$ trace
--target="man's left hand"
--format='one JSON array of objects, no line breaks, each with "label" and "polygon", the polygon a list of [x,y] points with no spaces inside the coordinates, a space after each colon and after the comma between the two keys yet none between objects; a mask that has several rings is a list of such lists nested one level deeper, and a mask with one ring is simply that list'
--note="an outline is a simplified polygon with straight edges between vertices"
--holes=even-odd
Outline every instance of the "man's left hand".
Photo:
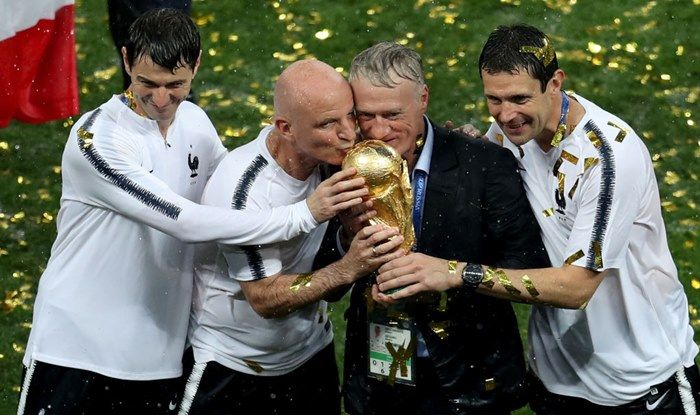
[{"label": "man's left hand", "polygon": [[[440,292],[463,285],[459,273],[449,273],[448,260],[434,257],[419,253],[412,253],[386,263],[379,268],[379,274],[377,278],[378,287],[374,298],[381,303],[389,303],[404,298],[411,297],[424,292]],[[383,293],[394,288],[401,289],[389,295]]]}]

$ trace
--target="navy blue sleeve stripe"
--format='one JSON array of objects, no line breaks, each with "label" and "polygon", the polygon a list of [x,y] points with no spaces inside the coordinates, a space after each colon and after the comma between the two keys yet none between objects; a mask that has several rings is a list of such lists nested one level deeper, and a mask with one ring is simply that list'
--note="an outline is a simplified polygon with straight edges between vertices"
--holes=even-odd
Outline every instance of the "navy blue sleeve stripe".
[{"label": "navy blue sleeve stripe", "polygon": [[586,268],[591,269],[598,269],[603,267],[601,253],[610,215],[615,185],[615,162],[612,150],[607,139],[597,125],[591,120],[586,123],[584,129],[589,136],[595,135],[599,141],[599,145],[597,145],[601,163],[601,181],[599,194],[591,239],[586,260]]},{"label": "navy blue sleeve stripe", "polygon": [[89,132],[95,120],[102,111],[98,108],[91,114],[83,125],[78,129],[77,136],[79,149],[92,166],[104,177],[113,184],[138,200],[145,205],[160,213],[174,220],[177,220],[182,209],[173,203],[159,196],[140,186],[125,175],[118,172],[108,164],[108,162],[100,155],[92,144],[92,140],[93,134]]},{"label": "navy blue sleeve stripe", "polygon": [[[268,164],[267,160],[262,155],[258,155],[246,169],[240,178],[235,189],[232,202],[232,209],[237,210],[241,210],[245,209],[249,195],[249,192],[254,182],[261,172]],[[259,280],[266,276],[262,258],[258,249],[256,246],[239,246],[245,252],[250,269],[254,279]]]},{"label": "navy blue sleeve stripe", "polygon": [[262,170],[268,165],[267,161],[262,155],[258,155],[246,169],[238,182],[234,194],[232,205],[233,210],[240,210],[245,209],[250,189],[254,181]]}]

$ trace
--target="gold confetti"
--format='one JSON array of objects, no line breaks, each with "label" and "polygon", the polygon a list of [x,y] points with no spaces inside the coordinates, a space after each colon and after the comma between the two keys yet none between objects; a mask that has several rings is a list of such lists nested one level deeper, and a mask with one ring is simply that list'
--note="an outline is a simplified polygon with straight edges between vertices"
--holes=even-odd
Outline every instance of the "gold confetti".
[{"label": "gold confetti", "polygon": [[572,200],[579,183],[579,178],[577,178],[574,184],[571,188],[568,194],[568,197]]},{"label": "gold confetti", "polygon": [[243,362],[252,370],[257,373],[261,373],[264,369],[263,368],[259,363],[251,360],[245,359],[243,359]]},{"label": "gold confetti", "polygon": [[554,213],[554,209],[552,208],[546,208],[548,209],[544,209],[543,212],[542,212],[545,217],[549,217],[553,215]]},{"label": "gold confetti", "polygon": [[592,243],[592,247],[594,258],[594,267],[597,269],[602,269],[603,267],[602,254],[602,249],[601,245],[599,241],[593,241]]},{"label": "gold confetti", "polygon": [[597,54],[602,52],[603,50],[602,46],[593,42],[589,41],[588,44],[588,50],[592,53]]},{"label": "gold confetti", "polygon": [[595,147],[599,149],[600,148],[602,144],[601,140],[598,136],[595,131],[591,130],[586,133],[586,135],[589,140],[593,145]]},{"label": "gold confetti", "polygon": [[619,142],[623,142],[624,139],[628,133],[629,132],[625,129],[616,125],[616,124],[611,121],[608,121],[608,125],[620,130],[616,136],[615,141]]},{"label": "gold confetti", "polygon": [[578,157],[577,157],[570,153],[565,150],[562,150],[561,157],[562,158],[567,161],[574,165],[576,165],[579,161]]},{"label": "gold confetti", "polygon": [[94,78],[101,80],[108,80],[110,79],[116,74],[120,71],[119,67],[115,65],[114,65],[110,67],[102,70],[95,71],[93,74]]},{"label": "gold confetti", "polygon": [[680,180],[680,178],[678,174],[673,171],[670,171],[670,170],[665,172],[664,177],[664,182],[669,185],[676,185]]},{"label": "gold confetti", "polygon": [[522,283],[528,292],[532,297],[536,297],[540,295],[539,291],[536,288],[530,277],[527,275],[523,275],[521,278]]},{"label": "gold confetti", "polygon": [[584,172],[588,170],[590,168],[596,165],[599,161],[599,160],[600,159],[591,157],[592,158],[585,158],[584,161]]},{"label": "gold confetti", "polygon": [[691,281],[691,285],[693,289],[700,289],[700,281],[696,280],[698,279],[693,278]]},{"label": "gold confetti", "polygon": [[430,329],[442,340],[446,339],[449,335],[447,328],[451,325],[450,321],[442,321],[438,322],[432,321],[429,324]]},{"label": "gold confetti", "polygon": [[324,30],[319,31],[314,34],[314,37],[320,40],[325,40],[332,36],[332,32],[331,31],[327,29],[322,29]]},{"label": "gold confetti", "polygon": [[506,290],[509,294],[514,295],[520,295],[521,293],[517,288],[513,286],[505,271],[492,267],[488,267],[485,276],[487,273],[490,277],[489,281],[490,280],[494,280],[494,277]]},{"label": "gold confetti", "polygon": [[570,265],[572,264],[579,259],[585,256],[584,252],[581,249],[568,257],[564,262],[566,263],[564,264]]},{"label": "gold confetti", "polygon": [[484,380],[484,390],[488,392],[494,390],[496,387],[496,383],[494,378],[489,378]]},{"label": "gold confetti", "polygon": [[312,273],[303,273],[298,275],[292,283],[290,287],[293,292],[297,292],[303,287],[310,287],[312,278]]},{"label": "gold confetti", "polygon": [[486,271],[482,280],[481,284],[485,286],[489,289],[493,287],[495,282],[494,279],[494,271],[493,269],[489,267]]},{"label": "gold confetti", "polygon": [[540,47],[534,46],[523,46],[519,49],[521,53],[533,53],[538,60],[542,61],[544,66],[548,66],[552,62],[556,55],[554,49],[546,38],[543,40],[544,46]]},{"label": "gold confetti", "polygon": [[552,169],[553,175],[556,177],[558,175],[559,171],[559,169],[563,163],[563,158],[559,158],[555,163]]},{"label": "gold confetti", "polygon": [[495,138],[498,143],[502,146],[503,146],[504,136],[501,134],[496,134]]}]

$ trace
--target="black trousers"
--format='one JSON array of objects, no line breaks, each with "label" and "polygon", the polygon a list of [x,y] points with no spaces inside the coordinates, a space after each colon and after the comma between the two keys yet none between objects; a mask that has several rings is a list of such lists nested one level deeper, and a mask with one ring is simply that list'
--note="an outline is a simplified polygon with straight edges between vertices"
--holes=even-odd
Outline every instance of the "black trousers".
[{"label": "black trousers", "polygon": [[128,30],[132,23],[142,14],[150,9],[159,8],[175,8],[190,13],[192,0],[108,0],[109,27],[119,58],[122,69],[124,89],[125,91],[131,83],[128,75],[125,70],[121,53],[121,48],[125,43],[128,38]]},{"label": "black trousers", "polygon": [[[206,363],[200,376],[192,375],[188,379],[182,402],[183,413],[191,415],[240,415],[244,414],[267,415],[340,415],[340,391],[337,366],[332,342],[299,368],[285,375],[273,376],[256,376],[234,371],[213,361]],[[186,373],[196,373],[198,369],[186,370],[193,365],[193,358],[191,349],[185,352],[185,365]]]},{"label": "black trousers", "polygon": [[[20,398],[18,414],[71,415],[106,415],[145,414],[149,415],[176,414],[180,394],[184,387],[184,378],[179,378],[149,381],[137,381],[117,379],[84,370],[54,365],[35,361],[32,366],[23,369],[22,380],[23,388],[20,392]],[[26,377],[29,381],[25,391],[24,385]]]},{"label": "black trousers", "polygon": [[700,414],[700,376],[697,365],[684,369],[682,375],[676,373],[662,383],[652,386],[644,396],[624,405],[613,407],[599,405],[584,399],[559,395],[549,392],[538,378],[530,372],[529,379],[531,386],[531,396],[530,407],[537,415],[599,415],[635,415],[648,414],[671,415],[686,415],[690,413],[685,408],[695,408],[696,412]]}]

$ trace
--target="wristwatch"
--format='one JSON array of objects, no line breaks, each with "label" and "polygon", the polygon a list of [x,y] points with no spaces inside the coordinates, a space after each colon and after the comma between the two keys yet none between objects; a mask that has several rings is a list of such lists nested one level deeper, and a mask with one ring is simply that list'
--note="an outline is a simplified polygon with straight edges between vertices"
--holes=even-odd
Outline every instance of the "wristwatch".
[{"label": "wristwatch", "polygon": [[463,269],[461,273],[461,278],[463,282],[463,286],[462,288],[468,292],[474,292],[483,280],[484,276],[483,267],[479,264],[471,263],[467,263]]}]

